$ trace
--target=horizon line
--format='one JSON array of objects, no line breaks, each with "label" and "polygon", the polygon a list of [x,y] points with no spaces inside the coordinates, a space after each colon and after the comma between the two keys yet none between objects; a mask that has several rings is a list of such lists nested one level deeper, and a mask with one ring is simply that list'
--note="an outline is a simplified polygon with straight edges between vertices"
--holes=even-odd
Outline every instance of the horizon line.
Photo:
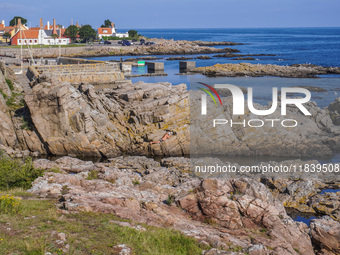
[{"label": "horizon line", "polygon": [[[132,28],[135,29],[267,29],[284,28],[291,28],[289,29],[296,28],[340,28],[340,26],[300,26],[292,27],[286,26],[288,27],[281,26],[283,27],[171,27],[153,28],[150,27],[146,28]],[[133,29],[131,28],[118,28],[121,29]]]}]

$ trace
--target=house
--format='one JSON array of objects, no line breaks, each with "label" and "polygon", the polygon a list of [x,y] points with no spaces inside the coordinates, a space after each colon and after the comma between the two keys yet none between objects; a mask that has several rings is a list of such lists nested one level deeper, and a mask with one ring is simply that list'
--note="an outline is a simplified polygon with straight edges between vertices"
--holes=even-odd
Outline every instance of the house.
[{"label": "house", "polygon": [[[19,18],[18,20],[18,24],[15,26],[5,26],[5,21],[3,20],[1,21],[0,26],[0,41],[4,42],[8,42],[9,40],[9,39],[13,37],[17,31],[21,29],[22,30],[28,30],[28,27],[24,25],[21,24],[21,20]],[[10,34],[10,38],[3,37],[6,33]]]},{"label": "house", "polygon": [[103,35],[104,37],[108,37],[113,36],[112,30],[109,26],[109,28],[104,27],[106,28],[98,28],[97,35],[98,33],[98,38],[101,39],[102,39]]},{"label": "house", "polygon": [[102,39],[104,37],[112,37],[127,38],[129,36],[127,32],[125,33],[118,33],[115,27],[114,23],[111,23],[111,27],[102,27],[98,28],[97,33],[99,39]]},{"label": "house", "polygon": [[[57,28],[56,23],[54,18],[53,22],[53,26],[47,25],[47,28],[52,28],[45,30],[41,18],[40,20],[40,28],[34,28],[27,30],[18,30],[15,34],[11,39],[11,45],[68,45],[70,42],[70,38],[66,38],[64,35],[65,29]],[[19,19],[18,22],[19,24]]]}]

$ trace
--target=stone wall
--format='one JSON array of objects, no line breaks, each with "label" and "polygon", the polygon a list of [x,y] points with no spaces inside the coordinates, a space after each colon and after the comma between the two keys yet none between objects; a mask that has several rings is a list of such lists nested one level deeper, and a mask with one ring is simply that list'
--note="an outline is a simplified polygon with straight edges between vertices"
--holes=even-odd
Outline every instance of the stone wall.
[{"label": "stone wall", "polygon": [[[89,83],[93,85],[110,83],[114,83],[125,79],[123,73],[119,69],[118,63],[95,62],[91,64],[60,65],[54,66],[33,66],[29,67],[27,73],[27,77],[32,81],[38,81],[51,80],[52,77],[61,82],[69,82],[72,84]],[[74,61],[76,62],[82,59],[68,59],[64,58],[60,61],[65,63]],[[87,62],[89,60],[84,60],[83,62]]]},{"label": "stone wall", "polygon": [[105,61],[93,60],[84,59],[78,58],[60,57],[58,57],[57,60],[57,64],[60,65],[80,64],[89,64],[102,63],[106,63]]}]

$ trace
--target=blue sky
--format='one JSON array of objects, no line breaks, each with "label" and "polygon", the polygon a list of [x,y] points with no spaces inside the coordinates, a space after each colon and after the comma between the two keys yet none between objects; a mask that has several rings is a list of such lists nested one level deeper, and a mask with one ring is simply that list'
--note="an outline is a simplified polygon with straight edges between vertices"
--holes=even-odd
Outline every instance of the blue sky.
[{"label": "blue sky", "polygon": [[218,28],[259,27],[340,27],[340,0],[218,0],[111,0],[95,0],[91,1],[67,0],[52,1],[40,0],[18,0],[14,1],[0,0],[0,20],[5,19],[7,24],[11,18],[16,15],[25,17],[34,26],[38,25],[40,16],[46,22],[56,18],[58,24],[70,25],[72,19],[80,24],[90,24],[94,27],[100,26],[107,17],[120,28]]}]

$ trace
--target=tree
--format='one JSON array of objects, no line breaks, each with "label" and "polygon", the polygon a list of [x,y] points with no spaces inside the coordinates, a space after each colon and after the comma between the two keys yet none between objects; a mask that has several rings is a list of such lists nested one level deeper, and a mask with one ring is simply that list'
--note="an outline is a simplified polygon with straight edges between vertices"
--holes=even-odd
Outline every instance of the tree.
[{"label": "tree", "polygon": [[138,32],[135,30],[129,30],[128,33],[130,38],[133,38],[138,36]]},{"label": "tree", "polygon": [[3,37],[6,38],[6,42],[7,44],[7,39],[10,39],[11,38],[11,34],[7,32],[3,34]]},{"label": "tree", "polygon": [[56,34],[52,34],[51,36],[54,40],[60,36]]},{"label": "tree", "polygon": [[78,27],[74,25],[70,25],[65,31],[64,35],[65,33],[65,36],[70,37],[73,43],[76,39],[78,35],[79,31]]},{"label": "tree", "polygon": [[16,16],[11,20],[9,25],[12,26],[14,26],[18,24],[18,19],[21,19],[21,23],[24,25],[28,24],[27,23],[27,19],[24,18],[19,16]]},{"label": "tree", "polygon": [[111,23],[113,23],[108,19],[105,20],[103,25],[100,26],[102,27],[111,27]]},{"label": "tree", "polygon": [[80,38],[86,41],[94,40],[96,37],[96,31],[93,29],[91,25],[86,25],[82,26],[79,30],[79,34]]}]

